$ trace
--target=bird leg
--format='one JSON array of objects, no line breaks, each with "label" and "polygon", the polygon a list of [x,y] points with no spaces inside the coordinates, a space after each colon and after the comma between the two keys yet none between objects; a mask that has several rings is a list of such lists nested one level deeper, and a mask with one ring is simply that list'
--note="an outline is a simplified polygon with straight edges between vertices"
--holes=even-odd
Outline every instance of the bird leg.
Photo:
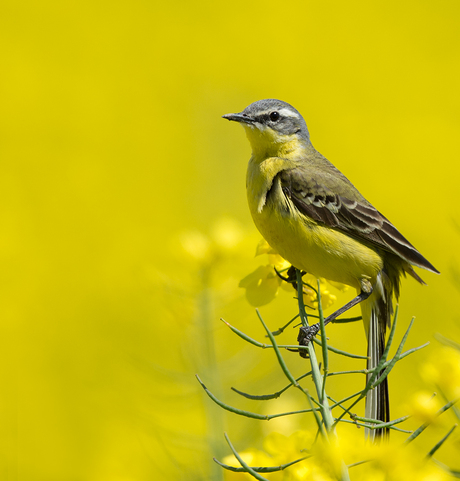
[{"label": "bird leg", "polygon": [[[324,325],[326,325],[348,310],[361,302],[369,297],[372,292],[372,287],[370,290],[366,289],[366,291],[362,290],[359,295],[358,295],[346,304],[326,318],[324,321]],[[320,329],[320,325],[321,324],[317,323],[310,326],[304,326],[300,327],[298,338],[299,345],[304,346],[308,346],[309,342],[316,336]],[[306,357],[302,353],[301,351],[301,357]]]}]

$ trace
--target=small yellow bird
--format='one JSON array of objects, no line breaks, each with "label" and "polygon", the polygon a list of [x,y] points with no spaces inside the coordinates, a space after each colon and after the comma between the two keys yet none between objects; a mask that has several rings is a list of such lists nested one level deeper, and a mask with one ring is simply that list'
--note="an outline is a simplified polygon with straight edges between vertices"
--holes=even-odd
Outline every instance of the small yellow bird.
[{"label": "small yellow bird", "polygon": [[[305,121],[298,111],[288,103],[274,99],[266,99],[252,103],[240,113],[223,115],[223,118],[242,123],[253,150],[247,169],[247,194],[250,211],[260,233],[274,249],[294,266],[313,275],[348,285],[357,289],[358,295],[341,309],[327,318],[326,323],[361,301],[362,315],[368,339],[368,369],[377,367],[385,346],[385,332],[391,321],[393,295],[399,297],[401,275],[408,273],[421,283],[425,284],[411,266],[417,266],[435,273],[440,272],[418,252],[381,213],[376,210],[359,192],[347,178],[313,147]],[[386,422],[390,420],[387,379],[368,394],[366,401],[366,417]]]}]

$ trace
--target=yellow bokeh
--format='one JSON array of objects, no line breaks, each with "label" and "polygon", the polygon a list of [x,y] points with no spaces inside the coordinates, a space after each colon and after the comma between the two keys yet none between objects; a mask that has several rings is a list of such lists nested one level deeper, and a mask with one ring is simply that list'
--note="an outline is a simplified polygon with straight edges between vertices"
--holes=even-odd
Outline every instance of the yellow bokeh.
[{"label": "yellow bokeh", "polygon": [[[7,480],[75,480],[220,479],[221,470],[211,459],[231,454],[221,435],[226,428],[240,449],[261,448],[261,433],[266,427],[212,407],[193,376],[198,371],[213,392],[236,405],[256,411],[258,406],[229,392],[231,385],[264,392],[263,376],[274,391],[285,383],[270,352],[257,353],[230,333],[219,317],[261,339],[264,334],[237,283],[258,266],[253,253],[258,238],[246,207],[245,168],[250,151],[242,130],[220,118],[222,114],[239,111],[255,100],[272,96],[292,103],[307,119],[313,144],[354,182],[364,195],[386,215],[443,274],[420,273],[430,286],[422,287],[409,279],[403,282],[400,316],[403,327],[414,314],[418,317],[406,347],[425,343],[436,331],[458,340],[459,256],[458,163],[460,48],[458,29],[460,5],[457,1],[325,2],[321,1],[185,2],[16,2],[6,0],[0,9],[1,72],[0,157],[0,284],[1,326],[0,471]],[[423,381],[413,374],[426,354],[415,354],[390,376],[393,414],[396,418],[411,385],[418,390]],[[343,350],[365,352],[362,325],[330,326],[331,343]],[[274,330],[295,314],[293,295],[284,293],[261,311]],[[302,373],[304,368],[293,355],[291,363]],[[364,379],[353,381],[359,389]]]}]

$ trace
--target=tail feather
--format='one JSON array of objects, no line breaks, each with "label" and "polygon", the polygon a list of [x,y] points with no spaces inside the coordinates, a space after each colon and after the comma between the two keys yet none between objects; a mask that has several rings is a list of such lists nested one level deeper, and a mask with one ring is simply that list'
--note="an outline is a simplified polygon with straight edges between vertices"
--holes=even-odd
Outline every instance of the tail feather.
[{"label": "tail feather", "polygon": [[[363,303],[362,308],[368,339],[368,355],[367,368],[370,369],[377,367],[385,348],[385,337],[386,327],[390,325],[391,313],[392,308],[391,303],[391,293],[385,292],[386,296],[376,292],[376,297],[373,296]],[[390,421],[388,381],[387,378],[367,394],[365,410],[365,417],[385,422]],[[389,436],[389,428],[370,430],[369,428],[366,433],[368,438],[373,441]],[[369,380],[371,374],[367,374],[367,380]]]},{"label": "tail feather", "polygon": [[[388,381],[386,377],[385,380],[367,394],[365,412],[365,417],[378,420],[384,422],[390,421]],[[368,354],[367,369],[374,369],[378,364],[385,348],[385,331],[375,309],[371,310],[371,316],[368,335]],[[369,439],[373,441],[389,435],[388,428],[374,430],[368,430],[367,434]],[[371,375],[367,374],[367,382]]]}]

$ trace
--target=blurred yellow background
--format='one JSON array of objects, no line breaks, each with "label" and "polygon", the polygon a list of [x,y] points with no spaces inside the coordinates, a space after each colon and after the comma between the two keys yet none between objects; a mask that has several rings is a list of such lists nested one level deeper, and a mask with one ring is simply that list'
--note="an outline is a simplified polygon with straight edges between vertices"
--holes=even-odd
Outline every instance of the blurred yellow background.
[{"label": "blurred yellow background", "polygon": [[[219,322],[219,316],[263,341],[263,331],[237,282],[261,263],[253,258],[258,237],[246,207],[245,170],[250,151],[242,129],[219,118],[223,113],[238,112],[255,100],[270,97],[290,102],[305,116],[314,146],[344,172],[368,199],[384,213],[443,274],[420,273],[430,286],[422,288],[410,279],[403,282],[399,336],[414,314],[417,319],[407,347],[431,341],[435,331],[459,340],[458,290],[460,218],[458,206],[460,79],[459,1],[430,2],[421,0],[373,2],[274,1],[192,2],[16,2],[5,0],[0,8],[1,70],[0,212],[1,314],[0,478],[11,480],[118,480],[221,479],[211,457],[229,454],[222,444],[224,428],[240,449],[258,445],[261,435],[277,429],[289,432],[305,426],[305,419],[291,417],[282,425],[228,416],[213,408],[193,376],[197,371],[210,389],[231,404],[258,412],[276,412],[285,408],[281,399],[269,406],[244,401],[229,390],[231,385],[258,394],[275,391],[286,384],[270,352],[248,347]],[[426,353],[415,354],[396,368],[390,380],[394,418],[402,413],[404,398],[422,384],[417,368]],[[349,351],[366,352],[362,326],[330,326],[331,344]],[[273,330],[283,324],[296,312],[288,292],[260,310]],[[288,359],[298,375],[306,371],[297,355]],[[234,239],[226,244],[227,232],[233,232]],[[285,336],[295,343],[295,330]],[[363,379],[352,380],[358,390]]]}]

